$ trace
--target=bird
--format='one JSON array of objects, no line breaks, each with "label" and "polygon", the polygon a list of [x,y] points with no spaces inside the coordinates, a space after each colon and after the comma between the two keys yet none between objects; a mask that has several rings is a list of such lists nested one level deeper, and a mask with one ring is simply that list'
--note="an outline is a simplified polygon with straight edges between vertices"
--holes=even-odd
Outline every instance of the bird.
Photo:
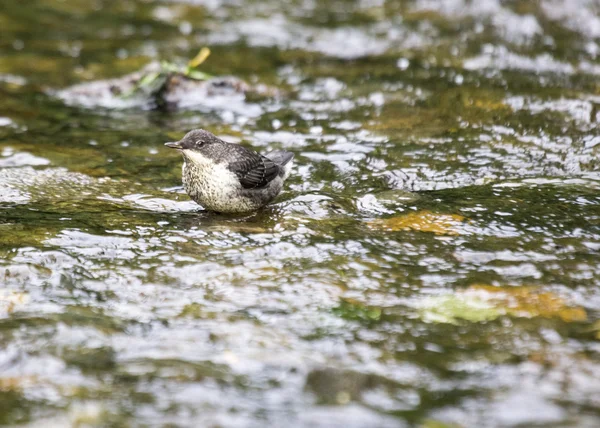
[{"label": "bird", "polygon": [[290,174],[292,168],[294,154],[286,151],[273,151],[263,155],[237,144],[225,142],[210,132],[202,129],[196,129],[189,132],[179,141],[164,143],[168,147],[180,151],[183,156],[182,179],[184,187],[190,198],[207,210],[219,213],[245,213],[255,211],[271,202],[282,190],[284,182]]}]

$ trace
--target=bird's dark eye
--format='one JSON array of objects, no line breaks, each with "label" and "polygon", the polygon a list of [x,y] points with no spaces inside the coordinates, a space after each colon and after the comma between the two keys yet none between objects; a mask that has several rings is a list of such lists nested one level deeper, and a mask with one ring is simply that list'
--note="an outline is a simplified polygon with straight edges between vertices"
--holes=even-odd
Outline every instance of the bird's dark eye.
[{"label": "bird's dark eye", "polygon": [[204,143],[205,142],[201,140],[197,140],[195,144],[198,147],[202,146]]}]

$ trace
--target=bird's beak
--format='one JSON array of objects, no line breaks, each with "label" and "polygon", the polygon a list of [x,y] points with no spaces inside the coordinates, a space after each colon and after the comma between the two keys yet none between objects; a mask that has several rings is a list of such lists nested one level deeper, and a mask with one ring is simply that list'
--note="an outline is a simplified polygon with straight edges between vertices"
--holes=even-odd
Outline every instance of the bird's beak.
[{"label": "bird's beak", "polygon": [[182,149],[183,148],[180,141],[176,141],[178,142],[169,142],[165,143],[165,147],[166,146],[170,148],[178,149]]}]

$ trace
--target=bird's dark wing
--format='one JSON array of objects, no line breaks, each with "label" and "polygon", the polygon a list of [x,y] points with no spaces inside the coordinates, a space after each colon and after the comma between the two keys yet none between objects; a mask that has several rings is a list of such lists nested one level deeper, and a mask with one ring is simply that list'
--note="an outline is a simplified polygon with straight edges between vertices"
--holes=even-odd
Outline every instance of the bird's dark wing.
[{"label": "bird's dark wing", "polygon": [[279,166],[271,160],[257,153],[245,149],[237,154],[239,154],[238,160],[228,163],[228,169],[236,174],[242,186],[247,189],[260,188],[265,186],[277,176],[280,170]]}]

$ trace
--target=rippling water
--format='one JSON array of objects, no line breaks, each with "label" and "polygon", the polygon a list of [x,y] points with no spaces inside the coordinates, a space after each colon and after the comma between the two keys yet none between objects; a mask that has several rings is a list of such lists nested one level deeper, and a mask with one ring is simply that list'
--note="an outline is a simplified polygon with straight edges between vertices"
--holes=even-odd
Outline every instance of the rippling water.
[{"label": "rippling water", "polygon": [[[552,426],[595,427],[600,425],[600,91],[600,4],[595,1],[413,0],[244,1],[236,0],[93,1],[7,0],[0,7],[0,347],[0,426],[150,426],[497,427]],[[283,149],[295,152],[296,166],[283,194],[270,206],[245,218],[210,215],[191,202],[181,187],[181,159],[162,145],[196,126],[258,150]],[[265,90],[171,112],[147,111],[131,105],[78,106],[68,90],[73,85],[118,77],[159,59],[186,60],[207,44],[213,52],[203,69],[216,75],[233,75]]]}]

